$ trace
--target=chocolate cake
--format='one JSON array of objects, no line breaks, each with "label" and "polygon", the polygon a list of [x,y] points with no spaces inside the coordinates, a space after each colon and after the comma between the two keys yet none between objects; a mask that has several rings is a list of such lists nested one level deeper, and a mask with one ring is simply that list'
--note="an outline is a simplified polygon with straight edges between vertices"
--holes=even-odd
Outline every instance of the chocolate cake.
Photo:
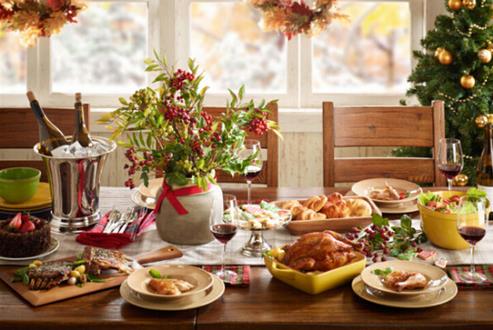
[{"label": "chocolate cake", "polygon": [[51,241],[51,229],[49,223],[44,220],[24,214],[25,215],[19,213],[12,219],[0,222],[0,256],[12,258],[17,258],[34,256],[45,252],[49,248]]}]

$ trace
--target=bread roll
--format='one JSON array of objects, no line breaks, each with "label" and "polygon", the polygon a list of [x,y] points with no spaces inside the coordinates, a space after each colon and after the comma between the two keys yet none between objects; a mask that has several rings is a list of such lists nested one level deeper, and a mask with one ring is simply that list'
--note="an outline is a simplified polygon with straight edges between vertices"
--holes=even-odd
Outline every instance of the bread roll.
[{"label": "bread roll", "polygon": [[372,208],[368,202],[362,199],[350,199],[346,201],[348,207],[350,211],[350,216],[355,217],[367,217],[371,216],[372,212]]},{"label": "bread roll", "polygon": [[342,195],[339,193],[336,192],[329,195],[328,198],[327,202],[330,203],[334,204],[343,200],[343,195]]},{"label": "bread roll", "polygon": [[303,207],[304,206],[316,212],[320,211],[324,206],[327,202],[328,198],[324,195],[319,195],[321,196],[314,196],[310,198],[303,203]]},{"label": "bread roll", "polygon": [[341,199],[341,201],[334,203],[328,203],[319,211],[322,213],[328,218],[341,218],[348,217],[350,214],[350,210],[347,206],[345,201]]}]

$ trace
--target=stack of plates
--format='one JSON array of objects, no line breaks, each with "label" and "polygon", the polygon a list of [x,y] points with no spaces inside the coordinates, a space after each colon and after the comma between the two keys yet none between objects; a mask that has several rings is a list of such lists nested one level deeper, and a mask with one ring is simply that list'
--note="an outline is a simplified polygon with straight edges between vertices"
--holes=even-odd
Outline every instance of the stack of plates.
[{"label": "stack of plates", "polygon": [[[454,281],[450,280],[444,271],[437,267],[425,263],[405,261],[389,261],[374,264],[366,268],[361,274],[353,280],[352,285],[353,291],[361,298],[374,303],[387,306],[405,308],[422,308],[435,306],[443,304],[451,300],[457,295],[458,289]],[[411,272],[419,272],[429,279],[428,287],[418,290],[405,290],[400,292],[389,289],[383,283],[380,277],[372,272],[377,269],[385,269],[388,268]]]},{"label": "stack of plates", "polygon": [[149,209],[154,209],[157,197],[158,192],[161,187],[163,182],[163,178],[153,179],[149,180],[149,183],[147,187],[142,184],[137,188],[133,189],[131,196],[132,201],[139,206],[145,207]]},{"label": "stack of plates", "polygon": [[12,204],[8,203],[0,197],[0,219],[10,218],[14,215],[19,212],[30,212],[33,216],[37,216],[41,218],[47,218],[46,213],[49,217],[49,213],[51,210],[52,200],[51,195],[50,188],[49,184],[44,182],[40,182],[36,193],[33,198],[25,202],[16,204]]},{"label": "stack of plates", "polygon": [[399,179],[383,178],[376,178],[374,179],[369,179],[358,182],[353,185],[351,190],[356,195],[369,197],[370,194],[373,189],[384,189],[387,184],[394,188],[400,193],[410,193],[408,197],[398,200],[382,200],[371,198],[382,212],[382,213],[393,214],[398,214],[418,212],[417,203],[417,197],[423,190],[415,183]]},{"label": "stack of plates", "polygon": [[[132,273],[125,282],[123,282],[120,288],[120,293],[124,300],[133,305],[146,309],[168,311],[172,311],[192,309],[208,305],[221,297],[225,290],[225,285],[218,277],[196,267],[183,265],[160,265],[152,267],[140,269]],[[148,283],[152,278],[149,274],[150,269],[156,270],[163,276],[183,280],[191,283],[195,288],[178,296],[170,296],[158,294],[148,287]]]}]

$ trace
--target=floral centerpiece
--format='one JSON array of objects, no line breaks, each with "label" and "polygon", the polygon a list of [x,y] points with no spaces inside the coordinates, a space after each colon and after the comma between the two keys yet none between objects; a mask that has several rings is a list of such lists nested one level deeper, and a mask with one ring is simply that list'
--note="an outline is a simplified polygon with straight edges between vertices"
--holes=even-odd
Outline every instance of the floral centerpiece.
[{"label": "floral centerpiece", "polygon": [[[129,99],[119,98],[122,106],[101,120],[110,124],[113,131],[112,138],[118,140],[119,145],[127,148],[125,155],[129,162],[125,165],[129,178],[124,185],[134,188],[134,181],[137,175],[147,185],[149,177],[156,173],[164,175],[162,192],[156,206],[158,215],[166,208],[167,220],[176,215],[188,215],[186,221],[178,219],[173,225],[174,229],[181,227],[181,232],[192,229],[184,224],[192,222],[190,218],[206,217],[207,224],[211,206],[207,205],[200,209],[200,201],[195,199],[187,206],[188,200],[182,196],[196,197],[202,193],[211,193],[222,196],[220,189],[216,184],[215,171],[220,170],[232,175],[243,173],[255,155],[245,158],[241,157],[245,138],[249,131],[261,136],[269,130],[276,132],[277,124],[267,119],[269,103],[263,101],[256,105],[253,101],[243,102],[244,86],[236,93],[230,90],[231,99],[227,102],[225,112],[218,116],[214,117],[203,109],[203,102],[208,87],[200,87],[203,78],[193,60],[189,60],[187,70],[179,69],[175,70],[167,64],[166,60],[155,54],[155,59],[146,60],[146,71],[158,73],[153,82],[156,86],[139,89]],[[176,236],[181,234],[177,232],[170,234],[171,228],[167,225],[166,240],[177,242]],[[207,238],[196,240],[202,243],[211,237],[207,225],[205,229]],[[222,215],[222,202],[218,213]]]},{"label": "floral centerpiece", "polygon": [[17,31],[21,32],[24,43],[29,46],[33,45],[38,37],[48,37],[55,33],[58,33],[66,23],[76,23],[75,19],[81,9],[85,8],[84,3],[80,0],[2,0],[0,3],[0,30],[4,29],[7,31]]}]

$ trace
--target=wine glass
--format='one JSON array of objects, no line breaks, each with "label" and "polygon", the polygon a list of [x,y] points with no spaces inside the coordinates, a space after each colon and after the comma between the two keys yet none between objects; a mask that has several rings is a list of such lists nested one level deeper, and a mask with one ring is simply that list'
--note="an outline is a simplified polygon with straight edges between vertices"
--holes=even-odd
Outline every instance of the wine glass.
[{"label": "wine glass", "polygon": [[438,161],[438,167],[441,173],[447,178],[448,186],[448,190],[450,191],[452,187],[452,181],[454,177],[458,175],[461,171],[463,167],[463,156],[461,144],[460,140],[451,138],[443,138],[439,140],[437,163]]},{"label": "wine glass", "polygon": [[471,248],[471,262],[470,271],[461,274],[461,278],[464,282],[473,283],[480,283],[486,281],[487,279],[484,275],[475,271],[474,260],[476,243],[480,241],[485,236],[488,223],[488,216],[486,200],[482,199],[473,201],[469,200],[464,196],[460,201],[457,216],[457,229],[462,238],[470,244]]},{"label": "wine glass", "polygon": [[261,150],[261,146],[260,141],[252,139],[246,139],[244,143],[244,148],[245,148],[242,152],[242,157],[245,159],[251,159],[250,163],[245,169],[244,176],[245,174],[247,185],[247,203],[251,205],[251,188],[252,180],[259,175],[262,169],[263,164]]},{"label": "wine glass", "polygon": [[234,195],[227,194],[223,194],[223,206],[224,214],[223,218],[211,216],[210,219],[210,230],[212,234],[223,246],[221,262],[221,269],[214,273],[225,282],[234,277],[238,275],[233,271],[225,269],[225,257],[227,244],[236,234],[237,230],[239,211],[237,200]]}]

